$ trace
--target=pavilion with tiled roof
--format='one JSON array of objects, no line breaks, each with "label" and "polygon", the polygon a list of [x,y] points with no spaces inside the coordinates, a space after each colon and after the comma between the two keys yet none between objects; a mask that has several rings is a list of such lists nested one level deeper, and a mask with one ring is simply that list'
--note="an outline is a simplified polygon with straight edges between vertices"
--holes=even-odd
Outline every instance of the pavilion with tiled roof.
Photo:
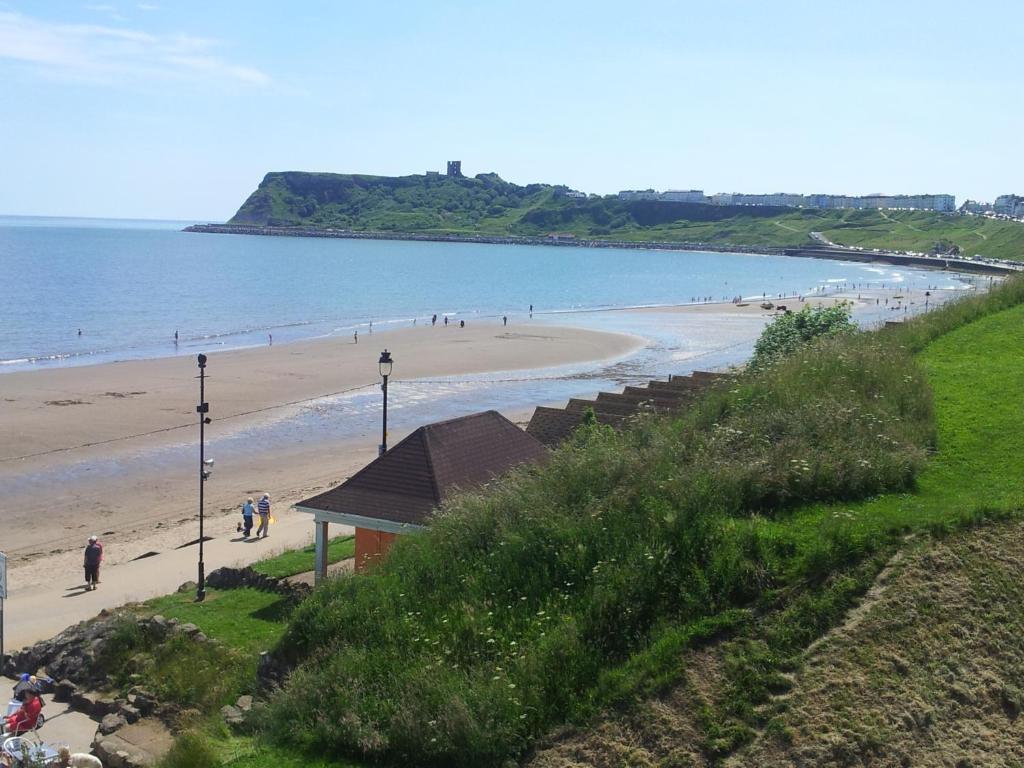
[{"label": "pavilion with tiled roof", "polygon": [[548,453],[544,445],[497,412],[492,410],[420,427],[343,483],[325,492],[298,503],[296,509],[314,515],[316,538],[316,576],[318,580],[326,576],[328,529],[330,523],[353,526],[355,530],[355,565],[357,572],[384,555],[398,535],[415,532],[426,526],[433,511],[458,490],[473,490],[500,476],[517,465],[544,461]]}]

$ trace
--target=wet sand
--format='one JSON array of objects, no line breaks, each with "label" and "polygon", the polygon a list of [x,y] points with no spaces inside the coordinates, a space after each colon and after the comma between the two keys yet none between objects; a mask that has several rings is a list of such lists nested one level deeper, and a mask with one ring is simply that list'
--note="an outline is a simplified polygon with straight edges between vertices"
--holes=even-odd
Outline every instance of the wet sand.
[{"label": "wet sand", "polygon": [[[11,556],[13,567],[21,560],[72,545],[83,534],[111,531],[120,538],[171,526],[195,515],[194,461],[188,457],[178,471],[136,472],[92,479],[90,461],[136,458],[163,446],[197,443],[198,368],[194,356],[14,373],[0,376],[0,480],[9,489],[0,507],[0,546]],[[544,325],[508,326],[478,324],[474,327],[420,327],[362,336],[357,344],[350,338],[336,338],[209,354],[205,392],[213,422],[207,429],[207,439],[239,431],[261,420],[283,418],[302,405],[343,392],[364,389],[373,393],[379,385],[378,360],[381,349],[389,348],[395,361],[392,380],[533,368],[618,358],[638,349],[644,341],[634,336]],[[242,462],[224,461],[207,487],[207,510],[234,509],[240,498],[263,489],[286,489],[300,493],[346,475],[372,455],[377,441],[367,441],[358,451],[339,446],[334,457],[297,448],[284,453],[271,444],[250,446]],[[43,472],[54,481],[43,487],[27,487],[17,480]]]}]

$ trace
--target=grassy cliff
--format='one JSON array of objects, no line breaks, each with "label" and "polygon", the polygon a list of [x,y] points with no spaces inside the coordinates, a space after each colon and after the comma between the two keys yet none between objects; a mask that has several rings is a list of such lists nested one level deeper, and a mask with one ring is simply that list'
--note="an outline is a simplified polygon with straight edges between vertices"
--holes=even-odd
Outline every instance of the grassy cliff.
[{"label": "grassy cliff", "polygon": [[[550,728],[627,702],[676,680],[686,653],[720,636],[732,637],[720,699],[706,706],[696,727],[698,751],[717,760],[753,739],[765,720],[761,710],[804,648],[844,617],[905,533],[1012,512],[1020,507],[1017,411],[990,387],[1020,378],[1022,365],[993,326],[1019,335],[1024,284],[1016,280],[987,298],[968,300],[885,333],[828,338],[713,393],[680,420],[645,420],[623,435],[592,427],[556,453],[547,468],[518,473],[483,496],[464,497],[446,506],[427,533],[401,540],[384,564],[371,575],[331,582],[298,608],[277,649],[300,666],[271,707],[270,738],[309,750],[399,764],[414,758],[420,765],[498,765],[521,754]],[[932,342],[948,333],[950,349],[967,351],[958,334],[975,334],[977,360],[969,382],[930,358]],[[967,429],[960,417],[973,417],[975,429]],[[907,352],[925,350],[923,364]]]},{"label": "grassy cliff", "polygon": [[1024,256],[1024,225],[1008,221],[916,211],[836,211],[619,200],[615,197],[566,198],[564,187],[539,184],[521,186],[504,181],[494,173],[469,178],[417,175],[398,177],[296,172],[269,173],[228,223],[234,224],[411,233],[545,236],[552,232],[571,233],[578,237],[635,241],[666,241],[745,246],[797,246],[811,243],[810,232],[819,232],[840,245],[929,252],[957,247],[965,255],[1015,259]]}]

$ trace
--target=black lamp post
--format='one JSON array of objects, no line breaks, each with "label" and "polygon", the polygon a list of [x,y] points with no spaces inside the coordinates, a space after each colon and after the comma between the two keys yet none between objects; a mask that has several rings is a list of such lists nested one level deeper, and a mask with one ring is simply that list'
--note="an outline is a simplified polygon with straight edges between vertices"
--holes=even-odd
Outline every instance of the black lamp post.
[{"label": "black lamp post", "polygon": [[387,405],[388,379],[391,374],[393,362],[390,353],[385,349],[382,353],[379,360],[379,371],[383,381],[382,385],[383,397],[383,414],[382,441],[379,450],[379,455],[383,455],[387,450]]},{"label": "black lamp post", "polygon": [[214,461],[205,457],[204,427],[212,421],[208,416],[209,406],[205,399],[205,370],[207,359],[206,354],[198,354],[198,360],[200,387],[200,402],[196,409],[199,416],[200,444],[199,456],[200,460],[199,503],[199,547],[197,601],[204,601],[206,594],[205,586],[204,553],[204,483],[210,476]]}]

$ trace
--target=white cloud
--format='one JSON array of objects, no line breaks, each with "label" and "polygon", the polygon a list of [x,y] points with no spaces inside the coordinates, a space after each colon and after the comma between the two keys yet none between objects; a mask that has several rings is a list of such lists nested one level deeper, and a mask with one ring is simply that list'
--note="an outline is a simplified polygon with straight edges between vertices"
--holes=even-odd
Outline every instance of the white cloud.
[{"label": "white cloud", "polygon": [[124,17],[120,15],[120,14],[115,6],[107,4],[88,4],[84,6],[86,10],[106,15],[112,20],[118,22],[125,21]]},{"label": "white cloud", "polygon": [[[258,69],[228,61],[216,54],[220,41],[183,34],[154,34],[132,29],[89,24],[61,24],[33,18],[19,13],[0,11],[0,59],[24,63],[38,67],[48,74],[68,79],[113,83],[159,78],[218,80],[256,85],[269,84],[270,78]],[[95,5],[89,9],[105,12],[111,6]]]},{"label": "white cloud", "polygon": [[150,3],[138,3],[137,6],[138,9],[144,11],[155,11],[159,9],[158,5]]}]

